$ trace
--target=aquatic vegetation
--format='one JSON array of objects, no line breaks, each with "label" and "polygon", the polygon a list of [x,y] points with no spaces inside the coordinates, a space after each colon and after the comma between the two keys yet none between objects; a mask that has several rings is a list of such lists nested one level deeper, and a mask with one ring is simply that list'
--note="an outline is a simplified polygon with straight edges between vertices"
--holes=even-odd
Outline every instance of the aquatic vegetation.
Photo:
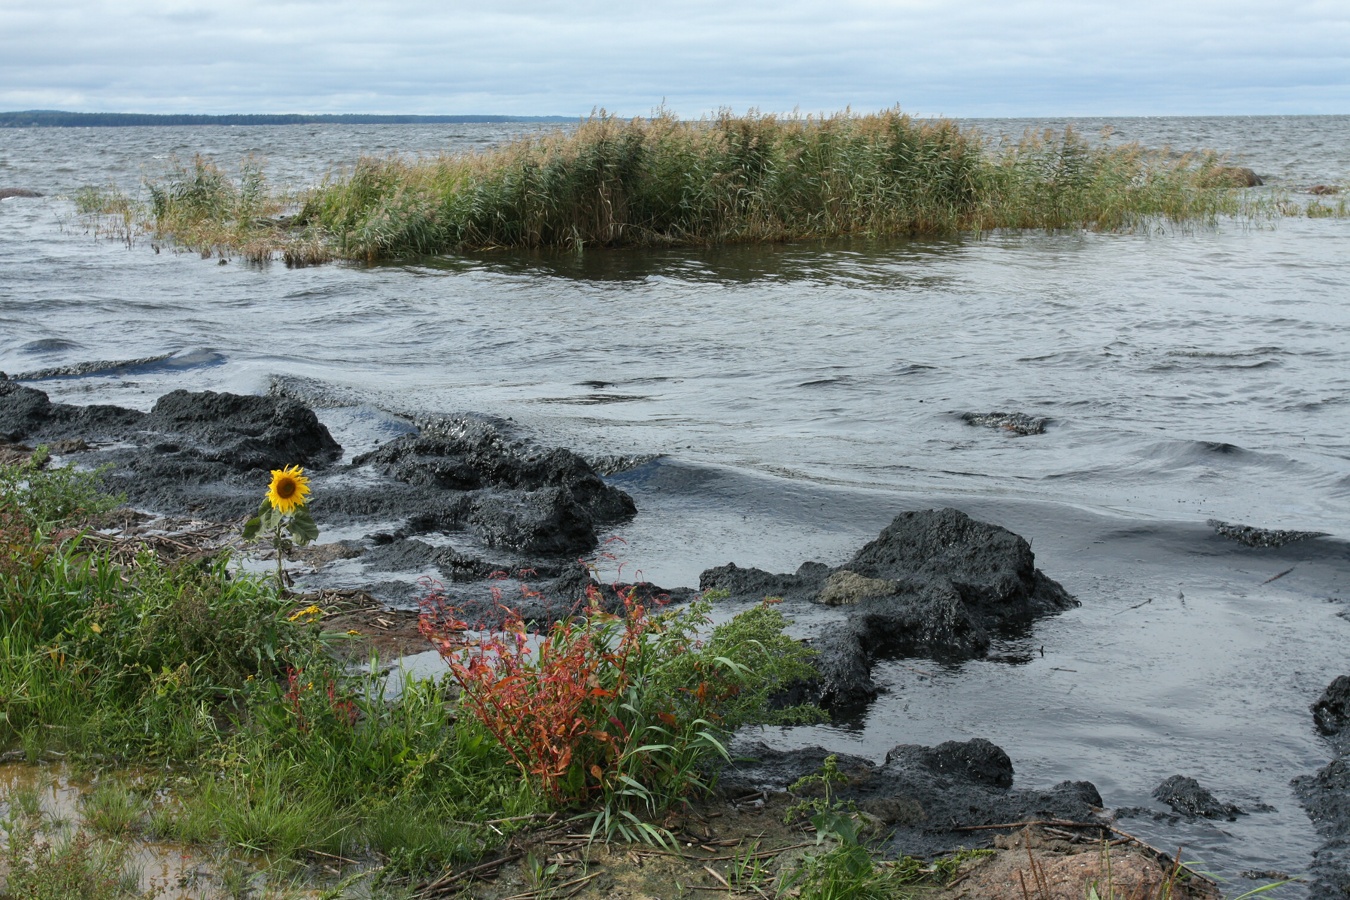
[{"label": "aquatic vegetation", "polygon": [[[572,129],[524,139],[484,152],[418,158],[366,158],[302,194],[272,194],[256,161],[245,161],[234,179],[201,157],[148,182],[151,201],[143,211],[145,230],[207,255],[234,252],[256,261],[280,256],[290,265],[309,265],[337,257],[366,261],[490,249],[702,246],[848,236],[941,235],[1011,228],[1121,230],[1167,223],[1212,223],[1225,216],[1271,217],[1290,207],[1274,194],[1251,195],[1216,154],[1180,154],[1083,136],[1075,131],[1029,133],[1018,140],[995,141],[947,119],[917,120],[893,109],[867,115],[781,116],[752,113],[686,121],[663,109],[650,117],[625,120],[599,112]],[[1319,203],[1309,215],[1334,215],[1334,204]]]}]

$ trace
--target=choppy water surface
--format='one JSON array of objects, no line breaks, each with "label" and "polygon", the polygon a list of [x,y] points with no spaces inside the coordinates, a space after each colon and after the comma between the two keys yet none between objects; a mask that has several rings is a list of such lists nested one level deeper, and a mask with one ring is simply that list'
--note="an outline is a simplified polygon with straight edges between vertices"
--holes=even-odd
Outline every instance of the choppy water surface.
[{"label": "choppy water surface", "polygon": [[[1297,219],[1145,234],[1029,233],[926,241],[814,243],[707,251],[453,258],[389,267],[256,268],[95,240],[60,197],[85,184],[118,183],[132,190],[175,156],[204,152],[231,166],[249,152],[265,159],[275,181],[302,186],[366,153],[424,153],[486,145],[508,135],[498,126],[440,126],[0,130],[0,185],[43,189],[46,199],[0,201],[0,368],[14,375],[102,360],[170,359],[31,383],[63,400],[145,406],[172,387],[262,392],[276,376],[316,381],[315,394],[398,410],[477,411],[512,417],[545,440],[596,453],[665,453],[663,462],[620,477],[642,512],[625,533],[631,562],[661,584],[693,584],[701,568],[729,561],[787,571],[809,557],[837,564],[902,509],[945,503],[1030,537],[1041,567],[1083,599],[1083,608],[1045,623],[997,660],[942,670],[918,661],[886,669],[891,690],[864,722],[777,736],[782,742],[820,741],[879,758],[891,744],[986,736],[1008,749],[1026,786],[1082,777],[1096,782],[1111,806],[1139,805],[1167,774],[1189,774],[1238,805],[1254,795],[1277,809],[1231,823],[1171,826],[1133,819],[1127,826],[1166,845],[1184,844],[1217,870],[1304,869],[1318,840],[1286,784],[1326,760],[1306,706],[1346,666],[1342,609],[1350,529],[1350,221]],[[1315,183],[1350,183],[1350,117],[1115,120],[1115,138],[1178,148],[1216,147],[1294,195]],[[1209,519],[1331,533],[1333,539],[1271,551],[1246,550],[1211,536]],[[964,424],[961,413],[997,410],[1049,417],[1047,433],[1026,438]],[[320,411],[353,450],[380,438],[378,419],[349,404]],[[1013,135],[1039,123],[1000,120],[980,125]],[[1076,122],[1087,133],[1108,122]]]}]

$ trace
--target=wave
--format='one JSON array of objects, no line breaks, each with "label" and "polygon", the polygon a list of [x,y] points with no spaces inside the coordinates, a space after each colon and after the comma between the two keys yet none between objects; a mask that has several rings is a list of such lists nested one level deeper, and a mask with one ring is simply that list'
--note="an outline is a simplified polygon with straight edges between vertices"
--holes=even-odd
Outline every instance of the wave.
[{"label": "wave", "polygon": [[89,361],[26,372],[11,376],[14,381],[37,381],[96,376],[123,376],[197,370],[224,365],[227,360],[224,354],[204,347],[171,353],[128,360],[105,360]]}]

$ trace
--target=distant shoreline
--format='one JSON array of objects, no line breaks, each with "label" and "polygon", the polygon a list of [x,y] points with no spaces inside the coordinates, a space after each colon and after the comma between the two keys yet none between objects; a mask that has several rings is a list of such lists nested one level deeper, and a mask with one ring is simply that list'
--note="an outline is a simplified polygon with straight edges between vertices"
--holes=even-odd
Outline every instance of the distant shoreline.
[{"label": "distant shoreline", "polygon": [[30,110],[13,112],[0,112],[0,127],[123,127],[166,126],[264,126],[310,124],[364,124],[368,125],[409,124],[455,124],[568,123],[578,121],[577,117],[560,116],[458,115],[409,115],[341,114],[308,115],[302,114],[239,114],[217,115],[182,114],[89,113],[49,110]]}]

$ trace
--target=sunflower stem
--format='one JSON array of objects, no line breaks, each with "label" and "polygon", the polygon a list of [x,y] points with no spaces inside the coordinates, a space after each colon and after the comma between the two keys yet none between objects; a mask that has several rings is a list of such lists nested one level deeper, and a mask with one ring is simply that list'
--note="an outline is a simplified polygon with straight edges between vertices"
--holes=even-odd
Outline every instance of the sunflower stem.
[{"label": "sunflower stem", "polygon": [[282,534],[283,522],[279,521],[276,527],[274,538],[274,546],[276,554],[276,561],[277,569],[276,576],[279,596],[284,594],[286,590],[283,567],[283,542]]}]

